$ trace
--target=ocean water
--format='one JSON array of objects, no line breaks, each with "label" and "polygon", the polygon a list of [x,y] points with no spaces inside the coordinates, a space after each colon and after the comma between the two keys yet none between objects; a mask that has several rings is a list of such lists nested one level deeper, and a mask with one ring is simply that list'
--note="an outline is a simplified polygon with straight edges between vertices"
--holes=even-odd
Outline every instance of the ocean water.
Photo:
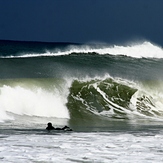
[{"label": "ocean water", "polygon": [[[34,42],[0,41],[0,144],[0,162],[18,163],[21,162],[72,162],[130,162],[163,162],[163,144],[163,48],[148,41],[133,43],[129,43],[124,45],[90,44],[54,43]],[[49,132],[45,130],[46,126],[48,122],[52,122],[54,127],[70,126],[73,130],[72,132],[54,131]]]}]

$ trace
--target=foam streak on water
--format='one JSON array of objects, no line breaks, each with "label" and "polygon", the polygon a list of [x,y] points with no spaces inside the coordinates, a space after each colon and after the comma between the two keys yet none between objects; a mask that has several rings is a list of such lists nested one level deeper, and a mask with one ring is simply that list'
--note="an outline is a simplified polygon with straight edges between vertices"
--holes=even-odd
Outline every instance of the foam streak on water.
[{"label": "foam streak on water", "polygon": [[146,162],[154,162],[161,163],[163,160],[162,155],[163,141],[163,137],[161,133],[146,133],[142,134],[134,133],[108,133],[102,132],[104,133],[71,133],[59,134],[33,135],[12,135],[8,137],[0,135],[1,139],[0,140],[1,144],[0,151],[0,163],[13,162],[21,163],[24,162],[58,162],[56,163],[71,162],[101,162],[105,163],[112,162],[118,163],[119,162],[123,162],[128,163],[133,162],[137,162],[141,163]]}]

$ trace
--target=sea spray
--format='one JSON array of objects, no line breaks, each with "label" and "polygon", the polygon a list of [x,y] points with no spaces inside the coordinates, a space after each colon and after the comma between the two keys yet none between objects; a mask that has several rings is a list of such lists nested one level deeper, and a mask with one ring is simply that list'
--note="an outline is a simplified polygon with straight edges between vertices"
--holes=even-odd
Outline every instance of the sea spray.
[{"label": "sea spray", "polygon": [[[26,79],[28,80],[22,79],[16,80],[8,80],[6,81],[6,85],[1,86],[0,89],[0,109],[6,111],[4,112],[9,112],[20,115],[25,115],[36,116],[47,117],[64,118],[68,118],[69,120],[69,113],[65,105],[67,101],[66,96],[66,88],[64,84],[63,87],[60,91],[59,88],[61,87],[57,87],[57,81],[55,86],[55,80],[47,80],[46,84],[45,80],[39,79],[32,80]],[[51,84],[50,83],[54,85],[54,87],[50,86],[51,85],[47,86],[47,83]],[[34,84],[39,83],[38,86]]]}]

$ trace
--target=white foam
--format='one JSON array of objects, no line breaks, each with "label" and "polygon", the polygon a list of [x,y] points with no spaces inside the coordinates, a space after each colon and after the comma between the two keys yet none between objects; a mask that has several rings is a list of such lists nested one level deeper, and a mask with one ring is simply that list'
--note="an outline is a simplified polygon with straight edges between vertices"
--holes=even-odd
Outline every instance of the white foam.
[{"label": "white foam", "polygon": [[162,157],[163,139],[162,132],[156,132],[153,127],[153,132],[148,131],[144,132],[142,131],[138,131],[135,133],[123,131],[124,132],[96,132],[92,133],[88,132],[87,133],[79,132],[81,133],[61,134],[49,134],[43,135],[35,134],[23,135],[19,134],[15,135],[11,134],[10,136],[4,137],[1,141],[0,151],[0,156],[1,162],[15,162],[19,163],[26,162],[55,162],[59,163],[68,162],[102,162],[104,163],[113,162],[117,163],[122,162],[128,163],[133,162],[153,162],[162,163]]},{"label": "white foam", "polygon": [[[162,98],[163,96],[162,92],[162,88],[158,86],[159,87],[157,88],[161,90],[159,91],[153,87],[152,86],[146,87],[148,86],[144,87],[146,86],[139,84],[137,86],[138,91],[135,92],[131,98],[130,103],[130,107],[134,109],[136,112],[137,108],[137,102],[139,103],[138,99],[142,99],[142,103],[149,108],[148,112],[152,115],[153,115],[153,118],[158,118],[159,120],[162,119],[163,111],[163,102]],[[160,116],[157,115],[160,114]],[[144,101],[143,99],[144,96]],[[141,116],[141,113],[140,114]]]},{"label": "white foam", "polygon": [[17,114],[21,115],[26,114],[24,115],[37,116],[49,117],[64,118],[69,118],[69,113],[65,105],[67,101],[65,97],[58,92],[56,90],[54,93],[38,88],[34,90],[29,89],[18,86],[14,87],[8,86],[4,86],[0,88],[1,95],[0,93],[0,110],[2,113],[0,117],[1,120],[6,114],[6,111]]}]

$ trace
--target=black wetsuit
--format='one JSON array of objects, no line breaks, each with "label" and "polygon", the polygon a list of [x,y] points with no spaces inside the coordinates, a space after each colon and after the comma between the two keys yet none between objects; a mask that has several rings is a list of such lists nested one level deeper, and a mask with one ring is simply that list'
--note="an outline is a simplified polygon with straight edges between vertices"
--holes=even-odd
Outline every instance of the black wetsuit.
[{"label": "black wetsuit", "polygon": [[55,128],[51,125],[53,124],[49,122],[47,125],[49,126],[45,129],[49,131],[52,130],[59,130],[72,131],[72,129],[67,126],[65,126],[62,128]]}]

